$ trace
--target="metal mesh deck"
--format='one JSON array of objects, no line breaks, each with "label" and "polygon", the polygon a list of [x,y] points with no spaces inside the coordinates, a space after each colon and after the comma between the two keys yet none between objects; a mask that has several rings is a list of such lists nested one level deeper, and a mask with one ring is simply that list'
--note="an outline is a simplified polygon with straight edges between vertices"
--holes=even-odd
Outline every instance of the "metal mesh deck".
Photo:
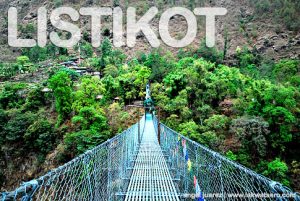
[{"label": "metal mesh deck", "polygon": [[164,200],[168,201],[179,200],[175,187],[173,182],[165,159],[162,151],[159,145],[152,120],[147,115],[143,137],[140,146],[133,170],[132,176],[131,176],[128,189],[126,193],[125,201],[132,200]]}]

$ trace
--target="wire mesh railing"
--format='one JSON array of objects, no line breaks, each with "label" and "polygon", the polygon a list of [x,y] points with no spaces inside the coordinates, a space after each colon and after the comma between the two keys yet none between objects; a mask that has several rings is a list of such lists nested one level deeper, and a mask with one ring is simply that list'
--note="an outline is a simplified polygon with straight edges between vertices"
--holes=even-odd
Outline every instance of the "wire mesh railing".
[{"label": "wire mesh railing", "polygon": [[[175,182],[177,192],[182,200],[190,200],[194,198],[200,201],[222,200],[293,200],[300,201],[300,196],[282,185],[252,171],[195,142],[174,131],[163,124],[160,124],[160,145],[166,158],[171,176]],[[124,195],[120,196],[120,192],[126,192],[129,182],[128,178],[132,175],[132,171],[139,147],[138,136],[138,122],[127,130],[93,149],[88,151],[62,166],[55,169],[40,178],[26,182],[13,192],[2,193],[0,200],[4,201],[13,200],[20,200],[24,201],[35,200],[86,200],[90,201],[97,200],[124,200]],[[142,118],[140,122],[141,134],[144,133],[145,118]],[[158,134],[158,122],[154,115],[153,119],[156,131]]]},{"label": "wire mesh railing", "polygon": [[[300,197],[299,193],[295,193],[288,188],[277,182],[271,180],[239,164],[228,159],[204,146],[189,139],[173,130],[161,123],[160,126],[160,143],[162,150],[166,153],[169,166],[172,176],[176,180],[177,190],[180,194],[182,200],[186,199],[197,198],[197,200],[204,200],[208,201],[217,200],[291,200],[300,201]],[[158,123],[156,117],[154,117],[154,124],[156,128]]]},{"label": "wire mesh railing", "polygon": [[[90,201],[97,201],[118,200],[121,198],[115,193],[119,192],[126,191],[128,186],[128,179],[125,179],[131,176],[132,170],[133,164],[134,158],[138,148],[138,123],[111,139],[77,157],[71,161],[53,170],[37,179],[24,183],[13,192],[5,192],[0,195],[0,200],[3,201],[17,200],[26,201],[37,200],[41,201],[48,200],[62,200],[79,201],[83,200]],[[145,117],[140,120],[141,135],[145,124]]]}]

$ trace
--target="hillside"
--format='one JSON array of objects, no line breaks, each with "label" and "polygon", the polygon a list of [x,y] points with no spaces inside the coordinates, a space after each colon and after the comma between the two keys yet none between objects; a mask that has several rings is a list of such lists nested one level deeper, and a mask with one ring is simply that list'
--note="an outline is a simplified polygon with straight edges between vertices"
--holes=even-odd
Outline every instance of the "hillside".
[{"label": "hillside", "polygon": [[[37,47],[20,49],[7,47],[7,37],[6,18],[2,16],[0,20],[1,33],[0,70],[0,191],[14,190],[21,182],[35,178],[60,165],[114,136],[136,122],[143,111],[126,107],[126,105],[141,104],[145,97],[145,85],[150,82],[153,103],[161,108],[161,119],[166,125],[191,139],[220,153],[228,158],[256,171],[295,190],[300,190],[300,126],[300,25],[298,21],[300,4],[293,0],[263,0],[233,0],[165,1],[161,0],[145,1],[93,1],[57,0],[53,1],[35,0],[0,0],[0,15],[5,15],[9,6],[16,6],[19,10],[20,29],[22,37],[35,37],[37,8],[44,5],[50,10],[61,5],[70,5],[75,8],[94,5],[108,6],[119,5],[123,8],[130,6],[136,6],[140,16],[151,6],[157,6],[161,11],[173,5],[190,7],[204,6],[225,7],[229,10],[226,16],[217,18],[217,47],[208,49],[203,41],[205,22],[204,18],[198,18],[199,31],[197,38],[190,46],[183,49],[170,48],[164,45],[157,49],[151,48],[142,34],[138,34],[138,43],[134,48],[124,47],[118,49],[113,47],[111,41],[111,17],[104,18],[103,40],[99,48],[94,48],[90,45],[89,26],[89,18],[81,18],[80,22],[85,38],[76,46],[69,49],[55,47],[52,43],[43,48]],[[182,37],[185,32],[186,22],[181,16],[175,16],[170,23],[173,37]],[[151,23],[157,33],[158,18]]]},{"label": "hillside", "polygon": [[[291,0],[288,8],[297,9],[290,11],[291,19],[287,19],[283,18],[285,9],[280,9],[273,6],[273,1],[267,0],[262,2],[253,0],[217,0],[186,1],[176,0],[173,5],[191,8],[203,6],[212,7],[224,7],[229,11],[226,16],[218,17],[216,25],[217,29],[217,49],[223,52],[225,40],[228,48],[226,56],[228,63],[233,64],[236,60],[234,56],[237,48],[246,46],[251,49],[254,48],[261,54],[265,55],[271,59],[278,60],[282,58],[299,58],[300,43],[299,24],[296,24],[299,18],[299,5]],[[44,6],[50,11],[61,5],[71,6],[76,9],[85,6],[105,6],[120,5],[125,13],[126,7],[132,6],[137,8],[137,14],[141,15],[148,10],[149,7],[154,6],[158,7],[160,14],[172,5],[172,1],[166,2],[162,0],[152,1],[104,1],[98,0],[92,1],[71,1],[67,0],[43,1],[39,0],[9,1],[2,0],[0,3],[1,19],[0,17],[1,36],[1,50],[0,59],[4,61],[13,60],[14,56],[20,54],[20,50],[7,47],[7,16],[7,11],[10,6],[14,6],[18,8],[19,12],[20,34],[25,37],[35,37],[37,13],[37,8]],[[136,56],[136,53],[143,52],[149,53],[151,50],[150,44],[146,43],[143,34],[139,34],[137,45],[133,48],[124,47],[122,48],[129,56]],[[179,16],[172,19],[170,26],[170,33],[175,37],[182,37],[185,32],[186,25],[185,20]],[[198,36],[188,49],[196,49],[204,38],[205,32],[205,19],[202,17],[198,17]],[[111,37],[112,21],[111,17],[103,18],[103,36],[107,35]],[[89,25],[90,19],[87,17],[82,17],[79,23],[89,39]],[[162,43],[161,48],[172,52],[177,53],[179,49],[168,47]],[[156,33],[158,28],[158,17],[151,24]],[[54,29],[49,25],[49,30]],[[290,22],[290,26],[286,21]]]}]

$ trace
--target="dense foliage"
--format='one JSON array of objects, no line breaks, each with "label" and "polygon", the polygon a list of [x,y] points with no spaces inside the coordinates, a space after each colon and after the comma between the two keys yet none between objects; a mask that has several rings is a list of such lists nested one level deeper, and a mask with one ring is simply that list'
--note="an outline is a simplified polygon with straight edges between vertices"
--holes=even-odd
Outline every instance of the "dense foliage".
[{"label": "dense foliage", "polygon": [[[29,152],[38,154],[38,160],[42,163],[49,154],[55,153],[55,163],[62,163],[83,152],[101,143],[129,126],[132,113],[123,110],[123,106],[137,100],[143,100],[145,95],[145,86],[147,82],[151,82],[152,98],[157,106],[161,108],[162,119],[167,125],[192,139],[226,155],[227,157],[285,184],[293,187],[297,186],[297,175],[299,171],[299,144],[300,140],[299,127],[299,102],[300,96],[299,89],[299,61],[286,59],[276,62],[268,62],[257,53],[244,48],[237,51],[238,66],[231,67],[222,65],[225,53],[217,50],[208,48],[201,44],[197,50],[191,51],[180,50],[180,54],[175,58],[170,52],[155,50],[148,54],[141,54],[136,58],[129,59],[119,50],[113,49],[108,39],[105,39],[98,50],[91,48],[88,43],[82,43],[80,47],[86,59],[80,64],[102,73],[101,78],[88,75],[80,76],[73,70],[59,66],[49,71],[49,79],[41,84],[30,85],[25,83],[7,82],[1,87],[0,96],[0,137],[1,155],[5,161],[12,157],[17,158]],[[44,51],[34,55],[35,47],[22,56],[17,59],[17,69],[25,69],[29,66],[39,66],[31,62],[43,60],[41,56]],[[51,90],[44,91],[45,86]],[[64,50],[54,50],[58,52]]]}]

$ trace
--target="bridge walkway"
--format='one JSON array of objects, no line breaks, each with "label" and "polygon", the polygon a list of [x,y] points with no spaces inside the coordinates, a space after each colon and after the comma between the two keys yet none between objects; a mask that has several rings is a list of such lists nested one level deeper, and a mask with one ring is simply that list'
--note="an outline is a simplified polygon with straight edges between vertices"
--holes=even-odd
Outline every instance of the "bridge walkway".
[{"label": "bridge walkway", "polygon": [[175,201],[179,200],[176,190],[175,186],[171,177],[167,164],[160,146],[158,142],[157,137],[151,115],[147,115],[146,118],[145,127],[142,139],[136,160],[134,166],[133,171],[126,194],[125,201],[138,200],[150,200]]}]

